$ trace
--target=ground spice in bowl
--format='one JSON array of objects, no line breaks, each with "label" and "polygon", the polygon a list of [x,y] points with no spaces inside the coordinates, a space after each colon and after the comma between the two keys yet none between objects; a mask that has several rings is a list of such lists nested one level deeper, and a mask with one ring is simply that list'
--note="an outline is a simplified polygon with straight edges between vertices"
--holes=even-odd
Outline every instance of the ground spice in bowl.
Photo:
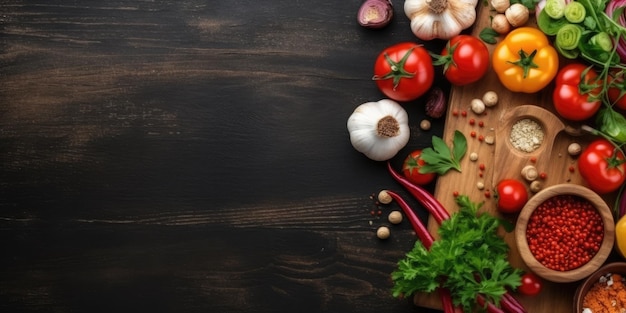
[{"label": "ground spice in bowl", "polygon": [[509,139],[514,148],[523,152],[532,152],[540,147],[544,139],[544,132],[540,124],[536,121],[530,118],[523,118],[513,124],[511,130]]},{"label": "ground spice in bowl", "polygon": [[600,277],[598,280],[585,295],[583,301],[583,308],[582,313],[626,313],[626,287],[624,284],[624,278],[619,274],[608,274]]}]

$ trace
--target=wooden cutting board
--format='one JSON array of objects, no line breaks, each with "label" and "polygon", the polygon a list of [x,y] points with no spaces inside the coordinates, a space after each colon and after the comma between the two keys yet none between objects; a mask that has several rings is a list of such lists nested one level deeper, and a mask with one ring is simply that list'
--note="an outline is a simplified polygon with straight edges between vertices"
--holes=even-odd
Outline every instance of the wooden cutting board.
[{"label": "wooden cutting board", "polygon": [[[495,73],[490,69],[487,75],[478,82],[465,86],[455,87],[451,90],[443,137],[449,145],[455,130],[461,131],[468,140],[468,151],[462,162],[462,173],[451,171],[439,178],[435,190],[435,196],[451,212],[457,210],[453,195],[456,192],[467,195],[474,201],[484,201],[483,208],[497,214],[494,197],[485,195],[488,190],[492,196],[496,185],[502,178],[517,178],[523,181],[520,170],[526,165],[533,164],[538,171],[546,174],[545,179],[539,179],[544,188],[555,184],[568,183],[585,185],[578,172],[575,157],[570,156],[567,150],[570,143],[577,142],[584,146],[591,139],[577,131],[579,125],[564,123],[555,115],[551,100],[552,84],[539,93],[531,94],[509,92],[500,82]],[[573,309],[573,296],[578,283],[561,284],[546,282],[540,295],[534,297],[516,296],[529,312],[571,313]],[[511,124],[524,116],[535,117],[545,124],[545,138],[539,149],[531,153],[520,152],[508,143]],[[497,105],[487,109],[485,113],[477,116],[470,108],[470,101],[475,98],[482,98],[483,94],[490,90],[498,93],[499,101]],[[511,248],[510,261],[514,267],[528,269],[520,258],[514,239],[514,233],[502,233]],[[477,36],[490,20],[490,10],[480,2],[478,10],[477,22],[471,35]],[[417,294],[414,299],[415,303],[420,306],[435,308],[441,308],[439,297],[433,295]],[[437,225],[431,217],[428,224],[430,232],[436,234]],[[490,136],[496,139],[492,145],[481,139]],[[468,156],[471,152],[478,154],[478,159],[472,162]],[[533,17],[526,26],[536,26]],[[513,222],[517,216],[502,216]],[[480,182],[486,186],[482,190],[476,185]],[[607,203],[612,207],[611,197],[606,197]],[[491,52],[496,45],[487,45]],[[485,170],[480,170],[483,163]],[[477,135],[472,137],[472,131]]]}]

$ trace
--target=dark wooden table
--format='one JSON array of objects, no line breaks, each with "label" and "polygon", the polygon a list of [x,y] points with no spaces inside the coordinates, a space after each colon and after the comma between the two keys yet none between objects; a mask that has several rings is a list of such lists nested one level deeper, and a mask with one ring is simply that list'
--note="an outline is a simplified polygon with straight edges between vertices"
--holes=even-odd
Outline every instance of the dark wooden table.
[{"label": "dark wooden table", "polygon": [[[388,176],[383,163],[371,161],[351,148],[346,127],[347,118],[358,104],[383,98],[371,80],[373,60],[384,47],[403,41],[415,41],[400,2],[396,2],[394,22],[387,28],[374,31],[358,27],[355,16],[362,0],[336,1],[260,0],[105,1],[4,0],[0,7],[0,312],[428,312],[415,307],[410,300],[391,297],[389,276],[398,260],[414,245],[415,236],[407,222],[391,228],[393,237],[383,242],[374,235],[393,206],[381,207],[382,216],[369,213],[379,209],[369,196],[385,188],[401,190]],[[443,121],[436,121],[428,133],[417,128],[424,114],[423,99],[405,104],[412,123],[412,142],[392,161],[397,165],[410,149],[430,145],[430,135],[441,134]],[[437,53],[443,42],[428,42],[425,46]],[[436,83],[449,90],[438,73]]]}]

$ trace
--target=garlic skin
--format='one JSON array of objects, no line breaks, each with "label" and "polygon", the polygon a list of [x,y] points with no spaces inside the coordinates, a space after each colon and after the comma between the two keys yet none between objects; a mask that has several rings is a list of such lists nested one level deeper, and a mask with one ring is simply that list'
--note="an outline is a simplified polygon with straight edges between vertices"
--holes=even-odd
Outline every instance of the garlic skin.
[{"label": "garlic skin", "polygon": [[411,21],[410,26],[412,31],[418,38],[423,40],[442,39],[446,40],[458,35],[465,29],[473,25],[476,19],[476,6],[479,0],[406,0],[404,4],[404,10],[406,15]]},{"label": "garlic skin", "polygon": [[401,149],[405,147],[409,140],[410,134],[408,114],[402,106],[393,100],[387,99],[383,99],[376,102],[367,102],[362,104],[357,107],[347,121],[347,128],[349,132],[352,145],[355,149],[375,161],[385,161],[390,159],[396,155]]}]

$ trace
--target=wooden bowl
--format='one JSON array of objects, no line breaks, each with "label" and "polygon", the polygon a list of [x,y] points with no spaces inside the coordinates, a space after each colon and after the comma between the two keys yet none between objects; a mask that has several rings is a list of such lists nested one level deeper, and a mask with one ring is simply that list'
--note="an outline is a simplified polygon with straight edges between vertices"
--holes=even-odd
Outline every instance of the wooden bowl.
[{"label": "wooden bowl", "polygon": [[[600,196],[588,188],[574,184],[559,184],[547,188],[539,192],[529,200],[520,213],[515,228],[515,240],[521,257],[530,270],[547,280],[560,283],[577,281],[587,277],[600,268],[611,252],[613,248],[615,232],[615,226],[611,210]],[[597,210],[601,217],[604,228],[604,233],[603,240],[597,253],[585,264],[577,268],[566,271],[560,271],[551,269],[540,263],[530,251],[526,237],[526,232],[530,217],[536,208],[547,200],[558,195],[572,195],[581,197],[589,201]]]},{"label": "wooden bowl", "polygon": [[582,312],[583,308],[583,304],[584,298],[587,293],[593,286],[597,282],[598,282],[601,276],[604,276],[610,273],[618,273],[622,275],[622,277],[626,277],[626,262],[615,262],[607,264],[599,269],[586,279],[576,290],[573,302],[574,313],[578,313]]}]

